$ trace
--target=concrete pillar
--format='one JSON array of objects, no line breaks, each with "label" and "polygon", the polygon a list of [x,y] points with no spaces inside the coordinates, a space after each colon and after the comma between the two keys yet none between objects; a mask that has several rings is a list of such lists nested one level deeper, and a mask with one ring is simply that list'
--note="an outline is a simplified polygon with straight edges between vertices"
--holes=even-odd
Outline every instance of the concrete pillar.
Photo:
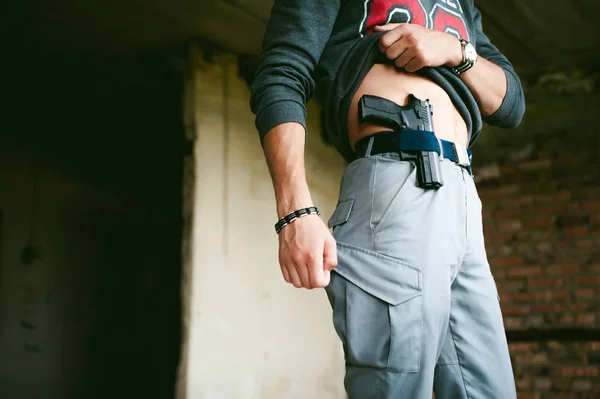
[{"label": "concrete pillar", "polygon": [[[332,326],[331,309],[324,290],[298,290],[284,282],[278,263],[278,240],[273,227],[276,220],[276,209],[271,182],[249,104],[249,88],[237,75],[236,57],[220,54],[208,61],[198,49],[191,50],[189,69],[186,81],[186,109],[184,117],[193,152],[186,160],[183,300],[185,324],[181,366],[179,372],[178,398],[278,398],[343,398],[343,350]],[[309,103],[308,139],[306,161],[308,178],[314,202],[321,208],[324,219],[331,215],[336,204],[343,162],[333,149],[325,146],[320,138],[318,109]]]}]

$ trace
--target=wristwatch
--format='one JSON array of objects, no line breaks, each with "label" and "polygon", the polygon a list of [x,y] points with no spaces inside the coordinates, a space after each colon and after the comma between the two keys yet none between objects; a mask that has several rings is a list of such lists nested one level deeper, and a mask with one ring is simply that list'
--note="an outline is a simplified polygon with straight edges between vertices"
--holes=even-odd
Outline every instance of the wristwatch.
[{"label": "wristwatch", "polygon": [[451,69],[457,76],[465,72],[472,68],[477,60],[477,52],[475,46],[471,43],[463,39],[459,39],[461,45],[463,58],[461,64],[455,67],[451,67]]}]

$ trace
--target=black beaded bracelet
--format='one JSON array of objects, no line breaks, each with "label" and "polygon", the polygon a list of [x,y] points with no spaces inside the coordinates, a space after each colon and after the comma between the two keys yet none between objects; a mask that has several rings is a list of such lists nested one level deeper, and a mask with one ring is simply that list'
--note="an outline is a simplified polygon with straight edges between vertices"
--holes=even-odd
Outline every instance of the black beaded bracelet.
[{"label": "black beaded bracelet", "polygon": [[279,234],[283,228],[287,225],[300,218],[311,214],[315,214],[320,215],[320,212],[317,207],[309,207],[307,208],[303,208],[295,211],[287,215],[279,220],[275,225],[275,229],[277,234]]}]

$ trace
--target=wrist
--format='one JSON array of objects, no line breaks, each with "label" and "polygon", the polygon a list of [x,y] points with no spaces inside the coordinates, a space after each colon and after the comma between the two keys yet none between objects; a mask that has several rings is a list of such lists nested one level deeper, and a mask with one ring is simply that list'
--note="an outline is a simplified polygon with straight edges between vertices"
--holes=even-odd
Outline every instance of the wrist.
[{"label": "wrist", "polygon": [[306,217],[311,215],[315,215],[320,216],[320,212],[317,207],[311,206],[312,207],[301,208],[294,211],[290,213],[279,219],[275,226],[276,233],[279,234],[282,230],[285,227],[301,218]]},{"label": "wrist", "polygon": [[313,206],[312,198],[308,195],[301,195],[297,196],[294,196],[287,198],[282,199],[277,202],[277,215],[279,219],[299,209],[305,208]]},{"label": "wrist", "polygon": [[448,59],[445,66],[450,67],[456,67],[462,64],[464,60],[463,55],[463,51],[461,43],[456,37],[452,35],[447,33],[447,34],[451,39],[448,48],[450,52]]},{"label": "wrist", "polygon": [[460,47],[462,56],[462,60],[458,65],[450,66],[451,71],[458,76],[467,71],[471,69],[475,64],[477,60],[477,50],[473,44],[463,39],[458,40]]}]

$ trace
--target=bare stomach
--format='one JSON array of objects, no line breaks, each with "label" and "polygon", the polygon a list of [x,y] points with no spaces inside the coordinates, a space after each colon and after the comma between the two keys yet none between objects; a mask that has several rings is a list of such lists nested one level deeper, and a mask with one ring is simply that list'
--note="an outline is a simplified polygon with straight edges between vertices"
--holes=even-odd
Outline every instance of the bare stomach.
[{"label": "bare stomach", "polygon": [[358,102],[363,94],[376,95],[388,99],[402,105],[407,105],[409,93],[422,100],[429,99],[433,107],[433,121],[434,131],[437,137],[445,140],[467,144],[468,136],[468,131],[465,123],[446,92],[439,86],[433,82],[420,76],[402,71],[392,65],[375,64],[367,74],[355,94],[350,106],[348,117],[348,124],[350,145],[354,148],[356,143],[360,138],[382,131],[392,130],[386,127],[371,123],[359,124],[358,115]]}]

